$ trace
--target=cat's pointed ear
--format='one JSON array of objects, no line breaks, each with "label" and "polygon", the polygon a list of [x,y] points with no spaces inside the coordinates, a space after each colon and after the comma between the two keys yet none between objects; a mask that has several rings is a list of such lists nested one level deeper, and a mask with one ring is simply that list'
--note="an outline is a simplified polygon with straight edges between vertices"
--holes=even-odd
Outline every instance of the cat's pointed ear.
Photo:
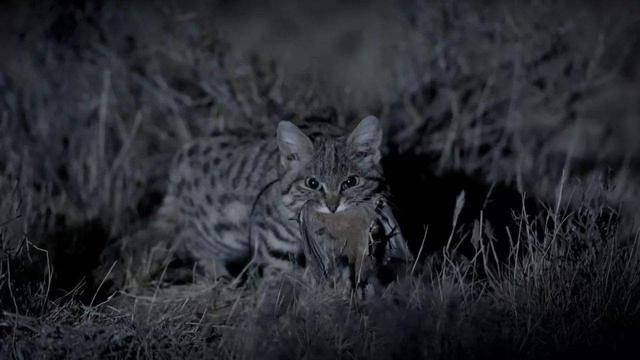
[{"label": "cat's pointed ear", "polygon": [[299,167],[311,159],[313,151],[313,145],[310,139],[295,125],[288,121],[282,121],[278,124],[277,133],[277,141],[280,152],[280,161],[282,165],[286,170],[290,170],[294,168]]},{"label": "cat's pointed ear", "polygon": [[347,138],[347,144],[354,157],[362,161],[371,160],[374,164],[378,164],[381,156],[380,149],[382,141],[382,128],[379,119],[374,116],[368,116],[363,119],[360,122]]}]

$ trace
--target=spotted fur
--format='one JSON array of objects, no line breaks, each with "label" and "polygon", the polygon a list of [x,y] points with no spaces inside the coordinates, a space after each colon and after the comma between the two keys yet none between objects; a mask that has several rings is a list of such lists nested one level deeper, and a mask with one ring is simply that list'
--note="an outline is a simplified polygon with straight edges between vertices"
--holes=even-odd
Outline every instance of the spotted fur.
[{"label": "spotted fur", "polygon": [[302,127],[304,131],[292,123],[283,121],[279,124],[276,136],[264,138],[251,135],[219,135],[190,144],[176,155],[170,177],[169,196],[173,198],[185,228],[192,233],[185,241],[186,248],[208,269],[224,274],[235,263],[253,262],[272,268],[288,267],[292,264],[305,265],[305,257],[298,217],[304,205],[319,213],[330,214],[338,219],[342,213],[368,206],[374,209],[376,201],[385,197],[385,185],[380,162],[380,144],[383,138],[380,123],[375,117],[367,117],[348,135],[340,135],[336,128],[325,125]]}]

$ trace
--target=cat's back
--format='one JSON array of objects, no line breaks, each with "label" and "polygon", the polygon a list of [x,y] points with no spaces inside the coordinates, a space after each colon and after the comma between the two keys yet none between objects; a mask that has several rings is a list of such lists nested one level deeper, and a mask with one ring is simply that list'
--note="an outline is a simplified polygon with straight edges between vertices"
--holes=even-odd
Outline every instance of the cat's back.
[{"label": "cat's back", "polygon": [[[261,133],[229,133],[217,134],[196,140],[185,145],[175,156],[171,167],[169,192],[175,196],[181,196],[188,192],[192,192],[203,187],[214,192],[234,193],[238,192],[248,196],[257,194],[263,187],[277,178],[278,150],[274,129],[273,133],[269,134]],[[299,127],[313,138],[320,136],[336,136],[342,132],[341,128],[326,121],[313,118],[302,123]]]},{"label": "cat's back", "polygon": [[267,183],[274,180],[277,176],[276,168],[278,151],[274,140],[255,135],[233,134],[221,134],[199,139],[184,146],[175,156],[171,167],[169,183],[169,191],[173,196],[182,197],[191,195],[204,197],[205,201],[210,197],[219,201],[220,196],[234,194],[245,196],[250,196]]}]

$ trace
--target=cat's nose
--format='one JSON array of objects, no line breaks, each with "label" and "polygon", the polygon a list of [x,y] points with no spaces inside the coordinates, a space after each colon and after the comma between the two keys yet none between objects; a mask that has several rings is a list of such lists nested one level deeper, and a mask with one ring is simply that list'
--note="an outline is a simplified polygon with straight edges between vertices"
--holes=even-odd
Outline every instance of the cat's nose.
[{"label": "cat's nose", "polygon": [[327,208],[333,213],[335,213],[338,207],[339,207],[340,199],[339,197],[328,197],[325,201]]}]

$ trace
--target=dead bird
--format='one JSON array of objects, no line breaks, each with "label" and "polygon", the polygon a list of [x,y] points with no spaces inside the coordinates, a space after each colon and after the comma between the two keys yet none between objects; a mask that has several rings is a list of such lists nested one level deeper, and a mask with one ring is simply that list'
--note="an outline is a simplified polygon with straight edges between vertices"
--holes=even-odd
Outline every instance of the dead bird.
[{"label": "dead bird", "polygon": [[314,205],[310,203],[303,207],[299,216],[299,223],[305,254],[314,277],[319,280],[328,280],[337,284],[349,283],[352,289],[366,292],[375,291],[388,282],[388,277],[384,274],[394,270],[397,264],[411,261],[412,257],[395,219],[387,202],[381,197],[365,206],[361,206],[338,213],[325,213],[314,211]]}]

